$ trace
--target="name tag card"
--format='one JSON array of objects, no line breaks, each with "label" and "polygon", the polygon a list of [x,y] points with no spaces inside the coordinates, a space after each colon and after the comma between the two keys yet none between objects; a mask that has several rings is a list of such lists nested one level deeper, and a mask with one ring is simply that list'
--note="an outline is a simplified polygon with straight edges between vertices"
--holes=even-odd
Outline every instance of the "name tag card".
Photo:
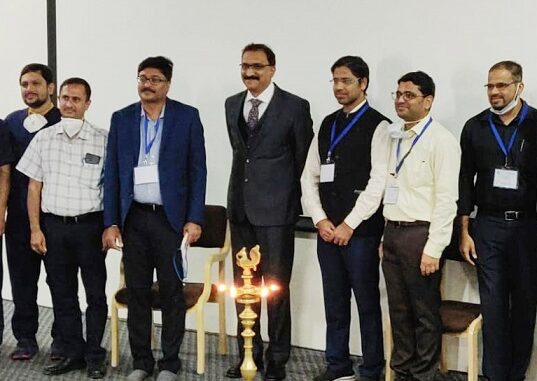
[{"label": "name tag card", "polygon": [[153,183],[159,183],[158,166],[156,165],[151,165],[149,166],[139,166],[134,168],[134,185]]},{"label": "name tag card", "polygon": [[323,183],[332,182],[334,181],[335,167],[335,163],[328,163],[326,164],[321,164],[320,178],[320,182]]},{"label": "name tag card", "polygon": [[493,186],[497,188],[510,189],[514,190],[518,189],[518,170],[514,169],[510,169],[503,167],[499,168],[496,168],[494,173]]},{"label": "name tag card", "polygon": [[395,186],[387,186],[385,190],[383,202],[386,205],[392,205],[397,203],[398,196],[399,192],[399,188]]}]

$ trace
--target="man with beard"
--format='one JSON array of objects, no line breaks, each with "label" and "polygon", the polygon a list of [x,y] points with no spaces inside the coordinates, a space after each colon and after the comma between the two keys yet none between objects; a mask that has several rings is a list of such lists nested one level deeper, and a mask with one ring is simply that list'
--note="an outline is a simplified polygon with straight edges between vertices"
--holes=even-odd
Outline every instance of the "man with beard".
[{"label": "man with beard", "polygon": [[[228,98],[225,103],[226,121],[231,145],[233,149],[233,161],[228,191],[228,211],[232,241],[232,249],[235,254],[244,246],[249,250],[256,244],[260,245],[262,258],[252,282],[259,285],[263,276],[265,284],[276,284],[280,289],[267,298],[269,344],[266,354],[267,366],[264,380],[282,380],[286,377],[285,366],[290,354],[291,326],[289,285],[294,255],[294,225],[298,218],[300,210],[300,178],[313,132],[308,102],[272,84],[276,61],[274,52],[264,44],[249,44],[242,50],[241,75],[246,90]],[[255,335],[253,352],[258,369],[263,370],[263,345],[258,319],[254,326]],[[239,332],[238,339],[240,361],[226,371],[226,377],[241,378],[240,367],[244,354],[243,339]],[[240,282],[242,271],[234,263],[234,277],[236,282]],[[255,305],[256,313],[260,314],[259,305]]]},{"label": "man with beard", "polygon": [[151,288],[155,268],[157,275],[162,314],[161,344],[163,357],[158,361],[159,373],[156,381],[174,381],[181,366],[179,351],[185,329],[185,302],[182,287],[180,245],[184,235],[188,235],[189,244],[200,238],[203,220],[206,186],[206,159],[202,126],[197,109],[168,98],[174,63],[163,56],[146,58],[138,65],[138,93],[141,101],[113,113],[108,143],[104,182],[104,214],[105,230],[102,238],[104,249],[115,248],[123,244],[125,276],[128,298],[128,324],[130,346],[133,359],[133,372],[127,377],[127,381],[141,381],[150,376],[155,364],[151,346],[152,306]]},{"label": "man with beard", "polygon": [[[520,98],[524,88],[521,65],[512,61],[501,61],[492,66],[488,73],[487,94],[491,106],[466,122],[461,135],[462,160],[459,184],[460,196],[458,212],[461,224],[460,251],[467,261],[477,267],[483,326],[483,373],[490,381],[523,380],[529,364],[532,352],[536,314],[537,292],[537,217],[536,212],[537,190],[537,111]],[[469,230],[469,216],[477,205],[477,212],[473,231]]]},{"label": "man with beard", "polygon": [[[17,340],[17,347],[10,356],[12,360],[27,360],[32,358],[38,350],[36,335],[38,328],[38,315],[37,296],[39,276],[43,257],[32,250],[30,243],[30,231],[27,208],[28,177],[17,171],[11,171],[11,189],[8,204],[8,214],[6,224],[6,234],[7,256],[14,306],[14,311],[11,323],[14,336]],[[42,64],[34,63],[26,66],[22,69],[19,80],[22,98],[27,108],[14,112],[7,116],[5,123],[14,152],[14,167],[18,162],[30,142],[38,131],[60,122],[60,111],[52,104],[51,97],[54,93],[53,73],[50,68]],[[58,331],[53,323],[52,330],[53,342],[51,348],[50,356],[53,361],[62,357],[61,342],[57,335]]]},{"label": "man with beard", "polygon": [[363,362],[359,367],[360,380],[378,381],[384,366],[384,359],[379,284],[379,258],[377,251],[384,227],[382,209],[376,200],[359,195],[368,187],[376,187],[382,192],[384,181],[368,183],[373,162],[384,162],[383,150],[371,151],[371,143],[387,133],[389,120],[370,106],[365,95],[369,84],[369,67],[360,57],[346,56],[336,61],[331,68],[334,96],[343,107],[325,118],[310,147],[302,179],[303,204],[318,230],[317,252],[322,275],[326,321],[326,358],[328,365],[326,372],[316,377],[315,381],[356,380],[349,351],[349,334],[351,318],[350,305],[351,289],[354,294],[358,308],[360,324]]}]

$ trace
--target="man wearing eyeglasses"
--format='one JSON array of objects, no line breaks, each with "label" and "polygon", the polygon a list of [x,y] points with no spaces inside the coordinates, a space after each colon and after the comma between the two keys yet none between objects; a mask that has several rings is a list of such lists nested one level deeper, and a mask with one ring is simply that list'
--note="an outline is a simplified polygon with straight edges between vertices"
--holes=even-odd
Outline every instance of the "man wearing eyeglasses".
[{"label": "man wearing eyeglasses", "polygon": [[[517,62],[501,61],[490,67],[486,89],[491,108],[483,111],[466,122],[461,135],[462,161],[459,181],[460,195],[458,212],[461,226],[460,250],[465,259],[477,268],[483,325],[483,373],[490,381],[523,380],[531,358],[536,317],[537,287],[537,217],[536,212],[537,190],[537,141],[536,137],[537,121],[537,111],[520,98],[524,87],[522,80],[522,68]],[[469,216],[477,205],[477,214],[471,231]]]},{"label": "man wearing eyeglasses", "polygon": [[453,220],[456,214],[457,186],[460,158],[460,149],[454,136],[430,114],[435,94],[435,85],[431,77],[422,71],[406,73],[398,81],[398,87],[394,95],[396,113],[401,120],[391,125],[388,143],[388,161],[383,214],[387,221],[384,233],[382,266],[386,284],[393,339],[393,349],[390,366],[395,372],[398,380],[409,380],[432,381],[439,365],[442,329],[439,311],[440,303],[440,258],[444,249],[451,240]]},{"label": "man wearing eyeglasses", "polygon": [[[43,257],[33,251],[30,245],[30,229],[27,206],[28,177],[20,172],[13,170],[11,174],[7,217],[5,227],[7,259],[14,305],[14,312],[11,320],[12,330],[17,342],[16,349],[9,355],[12,360],[23,361],[32,359],[39,350],[36,336],[39,325],[39,313],[37,303],[38,287]],[[9,136],[14,155],[13,167],[15,166],[38,131],[56,124],[61,120],[60,110],[52,103],[51,97],[55,92],[53,73],[48,66],[37,63],[31,63],[22,68],[19,80],[21,97],[27,107],[10,113],[5,120],[5,127]],[[59,360],[63,355],[62,343],[59,337],[57,323],[53,322],[51,332],[53,339],[50,351],[50,360]]]},{"label": "man wearing eyeglasses", "polygon": [[384,162],[384,150],[371,151],[372,141],[387,133],[389,120],[370,106],[365,95],[369,84],[369,67],[360,57],[346,56],[336,61],[331,68],[334,97],[343,107],[325,118],[310,147],[302,179],[303,204],[318,230],[317,252],[322,274],[326,322],[326,359],[328,366],[324,373],[315,378],[315,381],[356,380],[349,351],[350,309],[350,298],[352,289],[357,303],[360,322],[363,362],[360,366],[360,380],[378,381],[384,366],[384,358],[379,285],[379,259],[377,252],[384,226],[384,221],[379,203],[359,195],[368,187],[378,186],[382,193],[384,181],[368,184],[373,161]]},{"label": "man wearing eyeglasses", "polygon": [[[50,287],[55,316],[66,353],[63,359],[45,367],[44,375],[57,375],[88,366],[87,373],[90,378],[103,378],[106,372],[106,352],[101,344],[107,317],[107,307],[105,291],[106,277],[105,257],[101,251],[101,236],[103,227],[102,212],[102,177],[107,135],[105,130],[96,127],[85,119],[85,113],[91,104],[91,87],[84,79],[75,77],[65,80],[60,87],[59,105],[62,116],[61,121],[47,129],[40,131],[30,143],[16,168],[30,179],[28,189],[28,211],[31,233],[30,243],[33,250],[44,258],[47,271],[47,281]],[[88,307],[86,311],[86,340],[83,336],[82,321],[78,297],[78,274],[79,268],[84,286]]]},{"label": "man wearing eyeglasses", "polygon": [[[308,102],[280,88],[271,82],[276,69],[274,52],[264,44],[250,44],[242,50],[241,75],[246,90],[228,98],[225,103],[227,128],[233,152],[233,161],[228,191],[228,214],[230,221],[233,253],[238,252],[243,246],[250,250],[256,243],[260,245],[262,258],[253,280],[254,284],[260,284],[263,276],[266,285],[276,284],[280,289],[267,298],[269,345],[265,357],[267,366],[264,380],[282,380],[286,377],[285,366],[290,354],[291,331],[289,286],[294,255],[294,225],[300,213],[300,178],[313,132]],[[259,370],[263,371],[263,348],[258,319],[254,326],[254,357]],[[226,377],[241,378],[240,367],[244,353],[240,325],[237,334],[240,357],[240,361],[226,372]],[[234,264],[235,282],[241,282],[241,270]],[[259,316],[260,310],[257,304],[255,308]]]},{"label": "man wearing eyeglasses", "polygon": [[189,244],[197,241],[201,235],[206,187],[206,162],[203,129],[197,109],[167,98],[174,64],[168,59],[160,56],[144,59],[138,67],[138,93],[141,101],[115,112],[112,116],[105,168],[104,187],[104,216],[105,230],[102,237],[104,249],[123,247],[123,259],[128,297],[128,328],[134,371],[127,377],[127,381],[141,381],[152,375],[155,362],[151,347],[152,304],[151,291],[154,271],[156,268],[163,321],[161,339],[163,357],[158,362],[158,381],[172,381],[178,379],[177,373],[181,366],[179,351],[185,328],[185,303],[182,287],[182,267],[180,247],[183,236],[188,234]]}]

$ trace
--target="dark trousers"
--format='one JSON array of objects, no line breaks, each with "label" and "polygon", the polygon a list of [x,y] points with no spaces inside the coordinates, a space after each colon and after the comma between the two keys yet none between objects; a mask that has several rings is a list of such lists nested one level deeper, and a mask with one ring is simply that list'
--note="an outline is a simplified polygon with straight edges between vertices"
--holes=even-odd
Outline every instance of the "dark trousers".
[{"label": "dark trousers", "polygon": [[419,381],[432,381],[439,365],[442,329],[439,311],[441,301],[439,289],[441,277],[440,270],[429,276],[422,276],[420,266],[423,249],[428,237],[428,226],[408,226],[396,227],[388,222],[384,235],[384,253],[382,264],[386,284],[390,317],[394,344],[390,366],[400,377],[411,377]]},{"label": "dark trousers", "polygon": [[[30,246],[30,232],[27,211],[10,208],[6,223],[6,238],[7,260],[10,278],[14,307],[14,311],[11,321],[13,333],[20,345],[26,346],[30,345],[37,347],[36,336],[38,328],[38,319],[39,315],[37,303],[38,285],[42,262],[44,257],[33,251]],[[56,319],[52,326],[51,335],[54,341],[52,345],[61,346]]]},{"label": "dark trousers", "polygon": [[347,246],[340,246],[325,242],[318,235],[317,244],[317,251],[322,275],[326,322],[327,322],[326,341],[326,357],[330,373],[336,375],[346,375],[353,372],[352,363],[349,351],[349,335],[351,319],[350,301],[352,289],[358,308],[362,347],[363,363],[360,367],[360,373],[361,377],[379,378],[384,365],[383,340],[379,285],[379,266],[378,247],[380,240],[380,236],[363,237],[352,237]]},{"label": "dark trousers", "polygon": [[2,259],[3,247],[3,235],[0,235],[0,345],[2,344],[3,340],[4,324],[3,303],[2,293],[3,277],[3,263]]},{"label": "dark trousers", "polygon": [[492,381],[517,381],[524,380],[531,356],[536,318],[537,286],[537,222],[534,218],[517,221],[505,221],[505,219],[479,214],[474,223],[474,240],[478,257],[476,262],[478,273],[479,288],[483,321],[483,373]]},{"label": "dark trousers", "polygon": [[182,235],[173,230],[166,217],[164,211],[161,206],[154,211],[143,208],[134,202],[126,219],[123,235],[124,241],[124,254],[123,259],[126,284],[128,292],[128,322],[129,337],[134,369],[140,369],[152,373],[155,363],[151,347],[152,304],[151,291],[154,269],[156,270],[159,287],[162,315],[162,328],[161,339],[163,356],[158,365],[160,370],[168,370],[176,374],[180,368],[179,351],[183,339],[185,327],[185,304],[182,288],[182,283],[175,272],[173,262],[174,258],[179,251]]},{"label": "dark trousers", "polygon": [[[106,277],[105,254],[101,249],[101,237],[103,229],[102,213],[94,213],[88,217],[77,222],[70,220],[63,221],[61,217],[48,214],[43,215],[44,229],[47,245],[45,260],[57,324],[67,356],[73,358],[85,358],[90,363],[103,362],[106,356],[106,351],[101,346],[108,311],[105,292]],[[86,320],[86,340],[84,340],[80,307],[78,297],[78,272],[79,268],[87,299]]]},{"label": "dark trousers", "polygon": [[[291,344],[291,322],[289,285],[290,281],[294,256],[294,226],[290,225],[265,227],[261,226],[254,226],[246,221],[241,223],[230,223],[233,255],[237,253],[244,246],[248,251],[256,245],[260,244],[261,260],[252,280],[253,284],[260,285],[262,275],[266,285],[274,283],[280,286],[279,290],[267,297],[267,306],[269,345],[266,354],[266,360],[270,366],[284,366],[289,359]],[[254,342],[254,355],[256,359],[262,358],[263,342],[260,336],[259,317],[253,328],[255,333]],[[243,358],[244,350],[244,340],[240,334],[244,328],[238,321],[237,335],[240,357]],[[234,283],[239,286],[243,284],[241,277],[242,271],[233,260]],[[252,306],[255,312],[260,315],[260,303]],[[243,305],[236,304],[238,315],[243,309]]]}]

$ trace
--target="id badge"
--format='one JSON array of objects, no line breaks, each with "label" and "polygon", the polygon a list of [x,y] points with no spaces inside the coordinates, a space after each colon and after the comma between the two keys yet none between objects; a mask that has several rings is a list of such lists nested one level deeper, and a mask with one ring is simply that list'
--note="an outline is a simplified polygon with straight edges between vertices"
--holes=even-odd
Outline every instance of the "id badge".
[{"label": "id badge", "polygon": [[398,196],[399,192],[399,188],[395,186],[387,186],[385,190],[383,202],[383,204],[388,205],[393,205],[397,203]]},{"label": "id badge", "polygon": [[139,166],[134,168],[134,185],[153,183],[159,183],[158,166],[156,165],[151,165],[149,166]]},{"label": "id badge", "polygon": [[493,182],[493,186],[497,188],[510,189],[514,190],[518,189],[518,175],[519,173],[517,169],[503,167],[499,167],[495,169]]},{"label": "id badge", "polygon": [[326,163],[321,165],[320,178],[320,182],[323,183],[333,182],[334,180],[335,168],[335,163]]}]

